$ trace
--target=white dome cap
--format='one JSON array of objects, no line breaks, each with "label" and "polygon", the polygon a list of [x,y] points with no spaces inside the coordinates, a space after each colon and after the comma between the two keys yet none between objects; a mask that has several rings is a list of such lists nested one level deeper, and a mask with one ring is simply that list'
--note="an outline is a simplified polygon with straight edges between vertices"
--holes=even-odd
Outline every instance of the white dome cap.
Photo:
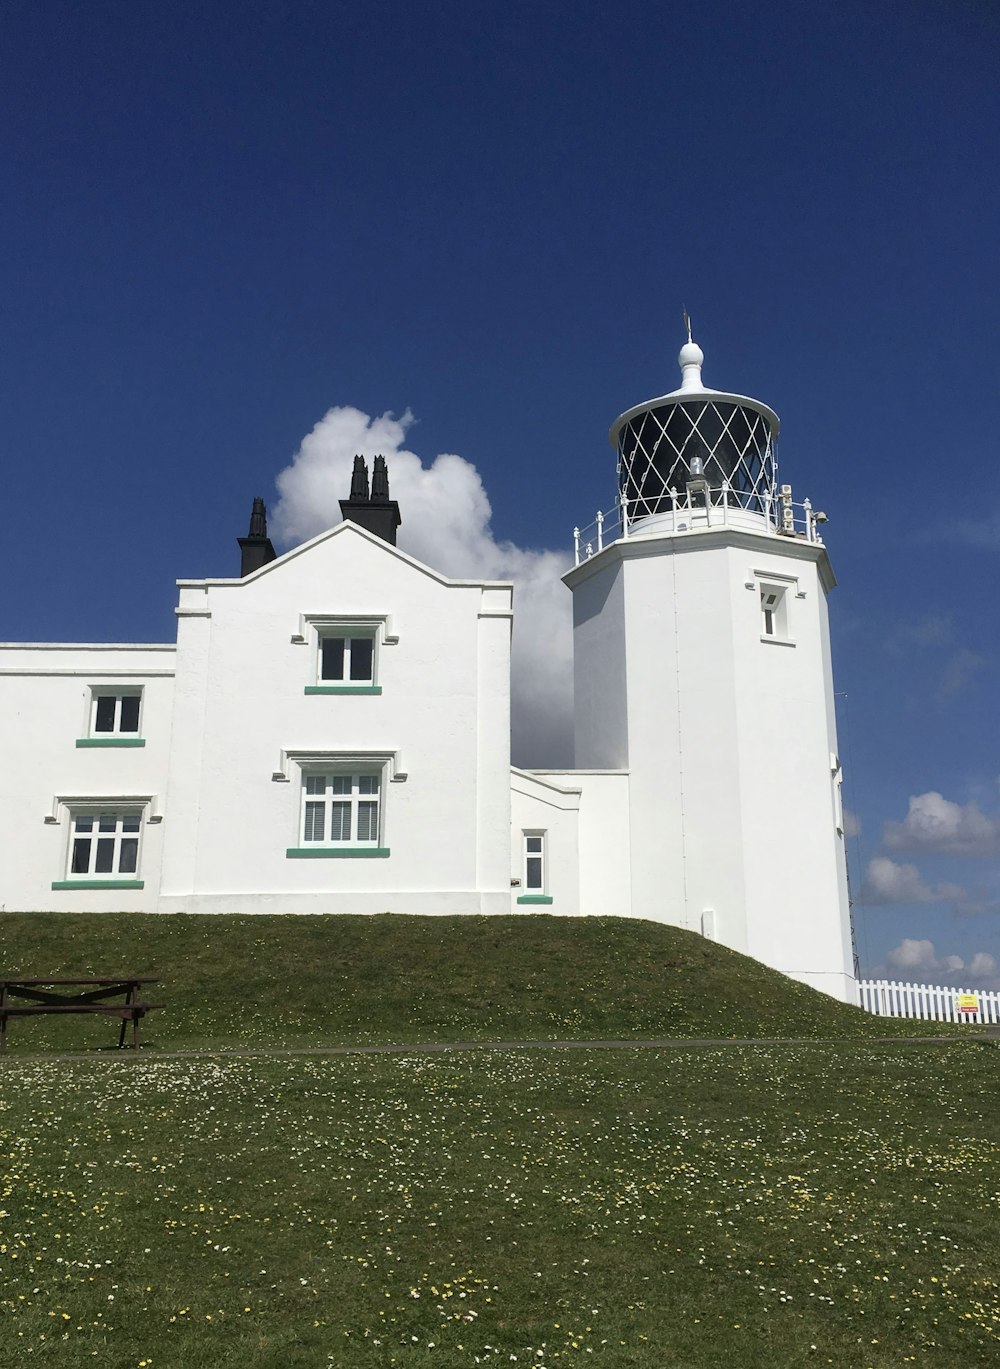
[{"label": "white dome cap", "polygon": [[700,367],[704,361],[704,353],[698,344],[693,341],[689,341],[682,346],[678,355],[678,363],[682,369],[688,365],[696,365]]},{"label": "white dome cap", "polygon": [[688,333],[687,342],[682,346],[678,355],[678,362],[682,375],[681,390],[702,389],[701,368],[704,362],[704,354],[701,348],[692,340],[690,321],[685,310],[684,317]]}]

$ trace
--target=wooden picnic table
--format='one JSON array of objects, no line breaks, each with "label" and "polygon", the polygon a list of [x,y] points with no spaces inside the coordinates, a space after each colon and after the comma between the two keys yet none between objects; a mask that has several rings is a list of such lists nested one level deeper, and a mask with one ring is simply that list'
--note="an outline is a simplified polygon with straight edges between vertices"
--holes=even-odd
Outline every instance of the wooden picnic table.
[{"label": "wooden picnic table", "polygon": [[[120,1017],[121,1023],[118,1047],[124,1047],[127,1022],[132,1022],[132,1048],[138,1050],[140,1042],[140,1022],[145,1013],[165,1005],[140,1001],[139,992],[142,986],[160,982],[157,978],[137,976],[53,978],[0,978],[0,1055],[6,1048],[8,1018],[50,1014],[100,1014]],[[109,1001],[123,997],[123,1002]]]}]

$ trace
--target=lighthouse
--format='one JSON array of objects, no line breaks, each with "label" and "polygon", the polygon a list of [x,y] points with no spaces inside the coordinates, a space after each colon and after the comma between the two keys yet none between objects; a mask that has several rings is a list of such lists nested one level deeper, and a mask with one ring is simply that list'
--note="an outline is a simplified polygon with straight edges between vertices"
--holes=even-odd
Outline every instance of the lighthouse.
[{"label": "lighthouse", "polygon": [[590,543],[577,541],[577,563],[564,578],[573,595],[576,771],[627,773],[628,853],[617,873],[630,914],[698,931],[838,998],[853,1001],[853,957],[827,601],[836,582],[821,534],[826,517],[779,482],[775,452],[780,420],[771,408],[755,399],[706,387],[702,377],[704,355],[689,330],[679,354],[679,388],[622,412],[609,431],[617,456],[619,509]]}]

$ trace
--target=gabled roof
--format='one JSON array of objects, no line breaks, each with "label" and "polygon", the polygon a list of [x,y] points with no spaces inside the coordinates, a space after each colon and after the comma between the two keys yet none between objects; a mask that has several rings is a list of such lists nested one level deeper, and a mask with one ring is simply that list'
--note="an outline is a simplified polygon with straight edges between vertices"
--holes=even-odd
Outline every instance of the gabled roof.
[{"label": "gabled roof", "polygon": [[361,538],[378,547],[385,554],[396,558],[442,585],[460,587],[511,588],[513,582],[475,579],[455,579],[444,575],[351,521],[346,520],[293,548],[245,577],[235,577],[204,579],[180,579],[175,583],[181,588],[232,587],[252,583],[288,564],[292,559],[308,552],[322,543],[339,536],[353,536]]}]

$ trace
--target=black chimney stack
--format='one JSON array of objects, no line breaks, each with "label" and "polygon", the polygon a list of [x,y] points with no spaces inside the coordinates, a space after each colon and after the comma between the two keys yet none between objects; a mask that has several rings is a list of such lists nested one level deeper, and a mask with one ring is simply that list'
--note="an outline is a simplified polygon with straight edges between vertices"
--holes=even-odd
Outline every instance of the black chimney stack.
[{"label": "black chimney stack", "polygon": [[369,503],[369,488],[368,469],[364,458],[356,454],[354,461],[350,494],[350,500],[365,503]]},{"label": "black chimney stack", "polygon": [[379,455],[374,458],[371,491],[372,502],[389,502],[389,491],[387,465],[383,456]]},{"label": "black chimney stack", "polygon": [[237,540],[241,550],[241,577],[245,577],[265,565],[276,559],[276,552],[267,534],[265,502],[261,497],[254,497],[248,535]]},{"label": "black chimney stack", "polygon": [[361,455],[355,455],[352,477],[350,499],[339,501],[343,518],[354,522],[392,545],[396,545],[396,530],[401,524],[398,502],[390,499],[387,465],[384,457],[379,455],[374,458],[370,495],[367,463]]}]

